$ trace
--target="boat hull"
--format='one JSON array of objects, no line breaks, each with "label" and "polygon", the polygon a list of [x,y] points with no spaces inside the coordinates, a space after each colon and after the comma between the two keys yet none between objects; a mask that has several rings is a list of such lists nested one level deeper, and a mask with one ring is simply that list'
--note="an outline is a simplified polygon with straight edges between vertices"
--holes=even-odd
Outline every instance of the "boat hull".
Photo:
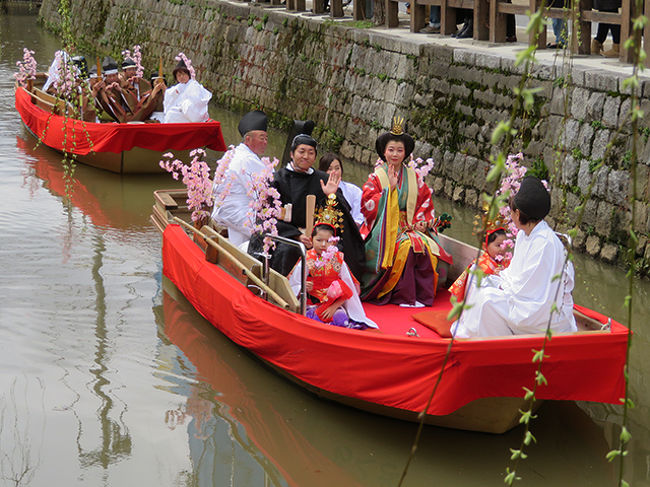
[{"label": "boat hull", "polygon": [[[541,347],[544,339],[540,336],[511,337],[488,340],[456,340],[448,356],[450,339],[426,337],[424,328],[418,328],[420,336],[347,330],[320,324],[271,304],[253,295],[236,279],[217,266],[206,261],[204,252],[176,225],[166,225],[163,236],[163,272],[209,322],[237,344],[244,347],[286,377],[321,396],[367,411],[408,420],[417,420],[419,412],[427,410],[426,423],[455,428],[501,434],[516,425],[523,405],[524,387],[532,388],[537,367],[532,361],[533,350]],[[581,400],[616,403],[624,388],[623,373],[627,336],[625,328],[615,322],[611,332],[555,336],[548,346],[543,371],[550,385],[538,388],[537,399]],[[440,382],[429,405],[431,391],[440,377]]]},{"label": "boat hull", "polygon": [[90,123],[61,116],[56,114],[60,107],[48,112],[45,108],[53,104],[41,98],[47,95],[35,88],[30,92],[20,86],[15,89],[15,104],[24,125],[31,135],[48,147],[58,152],[73,155],[76,161],[90,166],[120,174],[135,174],[158,173],[165,171],[158,165],[163,153],[172,151],[175,157],[184,161],[190,161],[190,152],[197,148],[207,148],[218,151],[226,150],[219,122],[171,124],[147,123],[129,123],[125,124],[111,123]]}]

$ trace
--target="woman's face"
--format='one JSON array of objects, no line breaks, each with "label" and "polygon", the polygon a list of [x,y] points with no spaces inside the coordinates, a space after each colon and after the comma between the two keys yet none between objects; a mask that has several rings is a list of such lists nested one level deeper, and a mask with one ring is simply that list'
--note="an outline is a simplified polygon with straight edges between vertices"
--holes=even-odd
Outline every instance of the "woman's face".
[{"label": "woman's face", "polygon": [[388,164],[396,165],[400,165],[405,159],[405,148],[404,143],[400,141],[396,141],[392,140],[386,146],[384,152],[384,156]]},{"label": "woman's face", "polygon": [[176,74],[176,82],[184,84],[188,82],[190,78],[189,74],[182,70],[178,70]]},{"label": "woman's face", "polygon": [[326,173],[330,175],[334,174],[340,178],[342,174],[342,169],[340,161],[338,159],[334,159],[330,164],[328,169]]},{"label": "woman's face", "polygon": [[298,172],[307,172],[313,165],[315,161],[316,157],[316,149],[310,145],[306,144],[299,144],[293,152],[290,152],[293,163],[293,168]]}]

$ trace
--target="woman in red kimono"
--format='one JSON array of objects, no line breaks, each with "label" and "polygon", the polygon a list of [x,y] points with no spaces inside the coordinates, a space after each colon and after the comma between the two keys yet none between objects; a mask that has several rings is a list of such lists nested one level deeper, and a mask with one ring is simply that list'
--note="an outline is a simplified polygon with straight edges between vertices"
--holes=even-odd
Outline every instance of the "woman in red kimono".
[{"label": "woman in red kimono", "polygon": [[370,230],[365,242],[366,258],[366,271],[362,280],[362,299],[375,301],[381,304],[393,303],[408,306],[432,306],[438,280],[438,258],[451,264],[451,258],[440,246],[434,229],[436,224],[431,190],[412,168],[405,164],[414,147],[414,140],[402,130],[403,120],[395,120],[392,130],[379,136],[376,142],[377,153],[384,163],[376,167],[363,188],[361,209]]}]

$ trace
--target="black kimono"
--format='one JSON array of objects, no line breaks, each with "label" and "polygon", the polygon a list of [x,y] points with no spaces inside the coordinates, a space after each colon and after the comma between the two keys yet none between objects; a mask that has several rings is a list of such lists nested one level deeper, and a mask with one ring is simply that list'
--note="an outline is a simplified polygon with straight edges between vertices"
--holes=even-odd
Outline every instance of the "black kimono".
[{"label": "black kimono", "polygon": [[[322,190],[320,181],[327,182],[328,174],[315,170],[310,174],[297,172],[283,168],[275,172],[273,185],[279,192],[283,205],[292,203],[292,217],[291,222],[278,221],[277,225],[278,235],[297,240],[301,232],[299,228],[306,228],[306,196],[312,194],[316,196],[316,210],[325,205],[327,197]],[[353,275],[358,279],[362,276],[365,259],[365,250],[362,238],[350,212],[350,207],[339,188],[336,193],[338,204],[337,209],[343,212],[343,230],[337,229],[337,235],[340,239],[338,247],[344,254],[345,261]],[[270,262],[271,267],[283,275],[288,275],[300,258],[300,254],[297,248],[284,244],[278,243]],[[248,252],[260,258],[255,254],[261,252],[262,247],[260,238],[254,236],[251,240]]]}]

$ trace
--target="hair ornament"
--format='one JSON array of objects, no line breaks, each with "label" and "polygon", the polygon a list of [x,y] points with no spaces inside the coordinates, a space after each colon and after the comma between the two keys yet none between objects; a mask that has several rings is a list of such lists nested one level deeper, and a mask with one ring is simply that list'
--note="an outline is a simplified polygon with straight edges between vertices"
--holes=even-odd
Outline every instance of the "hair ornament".
[{"label": "hair ornament", "polygon": [[328,196],[326,205],[318,209],[318,210],[315,214],[314,226],[323,225],[327,225],[333,228],[336,235],[337,229],[343,232],[343,212],[336,208],[338,204],[336,194],[333,193]]},{"label": "hair ornament", "polygon": [[395,116],[393,119],[392,127],[390,131],[391,134],[397,136],[404,134],[404,124],[405,120],[404,117],[400,117]]}]

